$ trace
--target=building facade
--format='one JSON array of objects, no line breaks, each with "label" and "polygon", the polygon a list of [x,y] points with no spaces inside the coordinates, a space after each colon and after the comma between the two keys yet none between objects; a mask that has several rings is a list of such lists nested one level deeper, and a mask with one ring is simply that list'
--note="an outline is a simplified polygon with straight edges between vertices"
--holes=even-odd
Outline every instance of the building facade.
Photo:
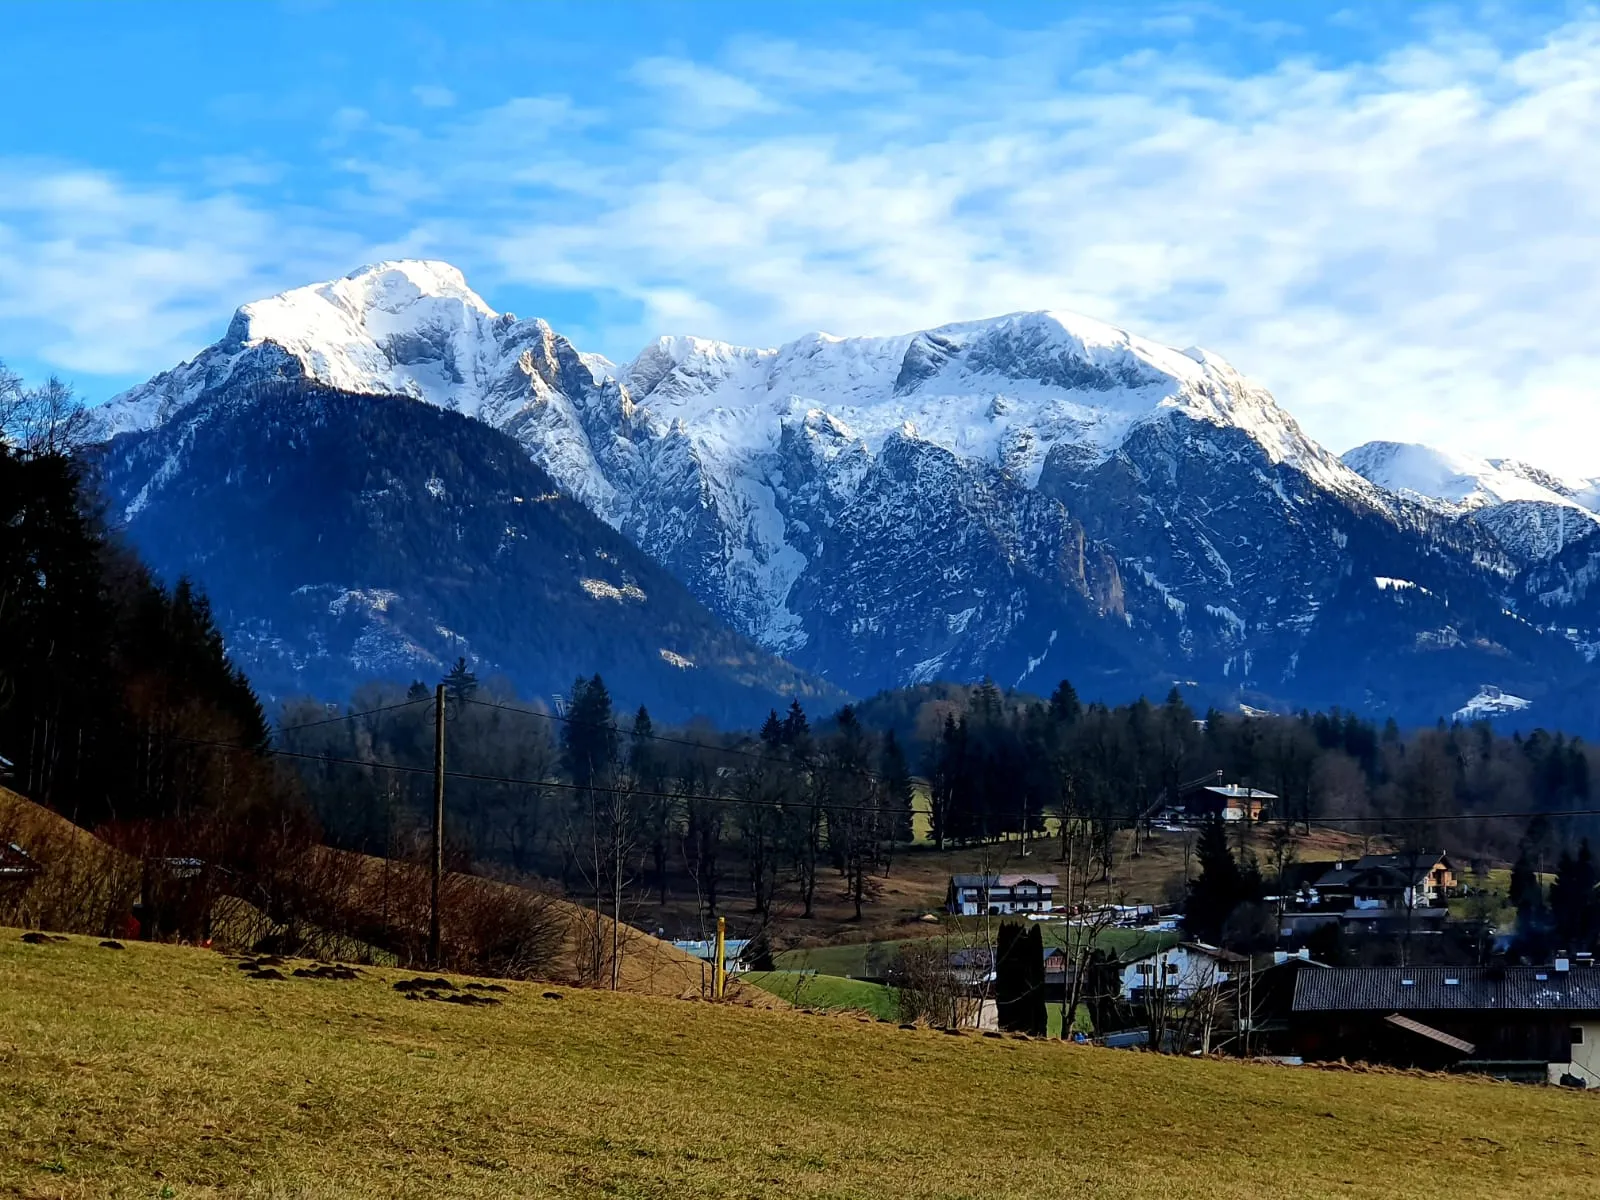
[{"label": "building facade", "polygon": [[960,874],[952,876],[947,891],[946,911],[958,915],[1007,915],[1050,912],[1055,908],[1054,893],[1060,882],[1055,874]]}]

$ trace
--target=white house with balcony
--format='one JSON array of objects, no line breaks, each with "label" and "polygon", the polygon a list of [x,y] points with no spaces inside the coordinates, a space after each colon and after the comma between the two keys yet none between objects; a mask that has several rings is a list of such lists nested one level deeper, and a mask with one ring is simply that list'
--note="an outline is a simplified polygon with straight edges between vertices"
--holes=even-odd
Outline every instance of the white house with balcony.
[{"label": "white house with balcony", "polygon": [[1046,873],[1036,874],[1010,873],[1006,874],[960,874],[952,876],[947,891],[946,911],[958,915],[1008,915],[1054,911],[1054,893],[1059,884],[1058,876]]},{"label": "white house with balcony", "polygon": [[1124,999],[1131,1001],[1147,999],[1149,993],[1159,991],[1169,1000],[1184,1001],[1203,989],[1227,982],[1240,965],[1247,961],[1244,957],[1222,948],[1190,940],[1127,961],[1122,970],[1121,991]]}]

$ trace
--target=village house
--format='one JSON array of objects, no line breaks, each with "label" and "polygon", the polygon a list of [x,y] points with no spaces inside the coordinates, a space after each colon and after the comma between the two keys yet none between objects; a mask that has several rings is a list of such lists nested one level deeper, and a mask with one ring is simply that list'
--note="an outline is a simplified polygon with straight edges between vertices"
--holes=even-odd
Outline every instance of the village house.
[{"label": "village house", "polygon": [[1168,805],[1165,811],[1166,819],[1192,823],[1218,817],[1227,822],[1260,822],[1266,810],[1278,797],[1273,793],[1237,783],[1223,784],[1221,771],[1175,789],[1176,805]]},{"label": "village house", "polygon": [[1600,1088],[1600,968],[1573,965],[1564,958],[1547,967],[1432,967],[1333,968],[1297,974],[1291,1016],[1291,1039],[1296,1053],[1311,1061],[1345,1059],[1488,1074],[1507,1079]]},{"label": "village house", "polygon": [[1306,970],[1330,970],[1329,966],[1312,958],[1307,949],[1294,952],[1275,950],[1268,956],[1254,956],[1248,966],[1232,972],[1229,981],[1220,987],[1219,1027],[1231,1027],[1235,1039],[1224,1048],[1241,1054],[1289,1056],[1293,1053],[1291,1019],[1294,993],[1299,972]]},{"label": "village house", "polygon": [[1409,909],[1440,906],[1457,890],[1458,882],[1449,857],[1437,850],[1386,854],[1368,854],[1353,862],[1336,861],[1314,882],[1313,906],[1353,910],[1372,909]]},{"label": "village house", "polygon": [[1136,1003],[1147,1000],[1151,992],[1160,992],[1169,1000],[1185,1001],[1200,991],[1227,982],[1240,965],[1249,961],[1241,955],[1204,943],[1188,941],[1126,961],[1122,966],[1121,993],[1124,999]]},{"label": "village house", "polygon": [[947,891],[946,910],[955,915],[1006,915],[1054,911],[1054,891],[1060,884],[1055,874],[1010,874],[958,874],[951,877]]}]

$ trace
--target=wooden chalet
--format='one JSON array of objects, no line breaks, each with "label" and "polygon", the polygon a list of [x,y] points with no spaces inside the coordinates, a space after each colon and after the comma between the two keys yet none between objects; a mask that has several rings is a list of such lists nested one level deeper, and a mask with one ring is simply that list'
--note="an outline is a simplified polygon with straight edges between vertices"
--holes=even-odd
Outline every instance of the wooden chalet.
[{"label": "wooden chalet", "polygon": [[1289,1025],[1294,1052],[1311,1061],[1347,1059],[1402,1066],[1475,1072],[1511,1079],[1600,1088],[1600,969],[1559,960],[1549,967],[1423,967],[1335,968],[1297,973]]}]

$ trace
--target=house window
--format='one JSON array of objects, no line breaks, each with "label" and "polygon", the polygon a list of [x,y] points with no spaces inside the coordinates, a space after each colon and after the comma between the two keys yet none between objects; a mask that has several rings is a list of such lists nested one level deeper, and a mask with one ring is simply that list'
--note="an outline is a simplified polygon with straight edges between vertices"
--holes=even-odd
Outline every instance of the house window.
[{"label": "house window", "polygon": [[1165,967],[1166,974],[1170,975],[1174,975],[1178,974],[1178,964],[1168,962]]},{"label": "house window", "polygon": [[1584,1040],[1583,1034],[1584,1032],[1582,1026],[1573,1026],[1570,1031],[1571,1044],[1576,1045],[1582,1045]]}]

